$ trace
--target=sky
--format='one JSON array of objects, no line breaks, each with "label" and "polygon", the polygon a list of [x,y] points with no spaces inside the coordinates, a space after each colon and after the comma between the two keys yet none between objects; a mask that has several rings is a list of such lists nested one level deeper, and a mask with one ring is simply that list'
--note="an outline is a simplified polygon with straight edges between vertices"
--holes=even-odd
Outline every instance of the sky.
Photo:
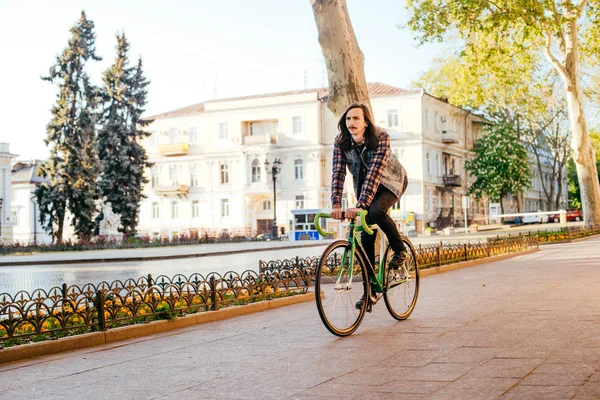
[{"label": "sky", "polygon": [[[57,85],[42,80],[68,43],[70,29],[77,21],[83,9],[95,25],[97,54],[104,58],[101,62],[88,62],[86,69],[93,83],[101,85],[102,73],[114,62],[117,33],[125,32],[130,44],[131,61],[143,58],[146,77],[151,81],[145,115],[149,116],[213,99],[328,86],[310,0],[175,0],[168,2],[156,0],[62,0],[56,1],[38,0],[26,1],[0,0],[0,89],[0,142],[10,143],[10,150],[20,160],[48,158],[49,153],[45,144],[46,125],[51,119],[50,109],[55,102],[58,89]],[[368,82],[380,82],[406,89],[423,72],[427,70],[433,58],[442,54],[444,45],[430,44],[418,47],[411,31],[396,27],[408,21],[404,0],[347,0],[348,9],[359,45],[365,56],[365,73]]]}]

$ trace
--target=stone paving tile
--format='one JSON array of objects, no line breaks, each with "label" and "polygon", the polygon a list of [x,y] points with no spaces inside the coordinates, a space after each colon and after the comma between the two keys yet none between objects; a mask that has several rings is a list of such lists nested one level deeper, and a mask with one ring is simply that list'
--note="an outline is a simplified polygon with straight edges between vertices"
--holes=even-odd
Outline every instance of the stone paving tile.
[{"label": "stone paving tile", "polygon": [[421,350],[405,350],[385,360],[385,364],[388,366],[399,367],[422,367],[433,361],[435,361],[447,354],[450,350],[435,351]]},{"label": "stone paving tile", "polygon": [[598,364],[569,363],[554,363],[546,362],[534,370],[534,374],[558,374],[571,377],[578,380],[588,380],[598,368]]},{"label": "stone paving tile", "polygon": [[348,384],[343,384],[333,380],[325,382],[302,391],[291,398],[300,398],[308,396],[346,399],[356,397],[373,390],[377,386]]},{"label": "stone paving tile", "polygon": [[587,382],[582,386],[577,389],[575,398],[579,399],[580,398],[587,397],[596,399],[600,398],[600,382]]},{"label": "stone paving tile", "polygon": [[561,400],[570,399],[574,397],[578,389],[578,386],[524,386],[518,385],[499,398],[505,400],[513,399],[517,400],[525,399],[538,400]]},{"label": "stone paving tile", "polygon": [[430,394],[448,385],[448,382],[444,381],[435,381],[417,380],[413,381],[403,380],[403,376],[398,376],[399,381],[393,381],[379,386],[375,389],[373,391],[380,393],[412,394]]},{"label": "stone paving tile", "polygon": [[494,357],[500,359],[504,358],[509,359],[546,359],[552,356],[552,350],[533,349],[521,348],[510,348],[506,349],[503,349]]},{"label": "stone paving tile", "polygon": [[435,362],[460,363],[480,364],[488,361],[502,351],[502,348],[486,347],[472,347],[464,346],[466,347],[461,347],[451,352],[445,353],[434,359]]},{"label": "stone paving tile", "polygon": [[468,377],[479,377],[502,378],[522,378],[540,365],[545,360],[539,359],[503,359],[493,358],[469,373]]},{"label": "stone paving tile", "polygon": [[580,386],[586,382],[573,376],[559,374],[555,374],[535,373],[527,375],[523,380],[519,382],[519,385],[530,386]]}]

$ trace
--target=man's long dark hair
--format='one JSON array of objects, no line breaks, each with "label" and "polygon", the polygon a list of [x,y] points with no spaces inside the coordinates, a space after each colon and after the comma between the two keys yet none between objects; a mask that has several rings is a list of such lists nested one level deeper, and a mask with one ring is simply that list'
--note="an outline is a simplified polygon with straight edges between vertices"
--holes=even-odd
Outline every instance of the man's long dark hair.
[{"label": "man's long dark hair", "polygon": [[380,139],[379,128],[375,126],[372,114],[368,106],[362,103],[357,102],[350,104],[346,110],[345,110],[338,123],[338,129],[339,133],[334,142],[344,151],[348,151],[352,146],[352,136],[346,125],[346,118],[347,114],[351,109],[358,108],[363,110],[364,119],[367,124],[364,135],[366,147],[370,149],[376,149]]}]

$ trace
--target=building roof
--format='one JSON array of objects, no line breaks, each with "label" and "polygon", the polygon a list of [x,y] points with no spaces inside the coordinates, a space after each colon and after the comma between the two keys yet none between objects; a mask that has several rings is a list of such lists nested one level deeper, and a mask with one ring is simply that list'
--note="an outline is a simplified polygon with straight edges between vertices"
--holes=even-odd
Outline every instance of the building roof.
[{"label": "building roof", "polygon": [[[147,120],[163,119],[177,117],[189,116],[203,113],[206,104],[211,103],[217,103],[234,101],[249,100],[263,98],[294,95],[312,93],[317,93],[318,100],[326,100],[328,95],[328,88],[313,88],[293,91],[279,92],[252,95],[211,100],[160,114],[145,118]],[[368,84],[368,92],[371,97],[387,96],[419,93],[421,90],[408,90],[377,82]]]},{"label": "building roof", "polygon": [[11,184],[20,184],[24,183],[31,184],[38,184],[43,182],[46,180],[37,174],[38,165],[42,162],[39,160],[30,160],[26,161],[19,161],[14,164],[12,168],[11,177]]}]

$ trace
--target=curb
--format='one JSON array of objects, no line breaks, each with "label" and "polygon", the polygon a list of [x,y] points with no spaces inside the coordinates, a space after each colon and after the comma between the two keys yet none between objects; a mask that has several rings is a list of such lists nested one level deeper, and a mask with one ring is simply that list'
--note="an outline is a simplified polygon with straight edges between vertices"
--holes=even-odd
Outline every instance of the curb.
[{"label": "curb", "polygon": [[208,257],[213,256],[265,251],[266,250],[285,250],[299,248],[325,246],[330,241],[320,240],[319,243],[310,243],[298,245],[292,245],[270,248],[253,248],[237,250],[221,251],[216,251],[204,253],[196,253],[178,254],[162,256],[149,256],[127,257],[102,258],[90,259],[52,260],[0,262],[0,267],[36,265],[56,265],[94,263],[123,262],[140,261],[149,261],[175,259]]},{"label": "curb", "polygon": [[112,343],[119,341],[160,333],[191,326],[214,322],[258,312],[310,301],[314,301],[315,296],[312,292],[304,294],[252,303],[246,305],[229,307],[218,310],[191,314],[171,320],[160,320],[142,324],[131,325],[100,332],[94,332],[52,340],[48,340],[40,342],[14,346],[0,350],[0,364],[46,355],[88,347]]}]

